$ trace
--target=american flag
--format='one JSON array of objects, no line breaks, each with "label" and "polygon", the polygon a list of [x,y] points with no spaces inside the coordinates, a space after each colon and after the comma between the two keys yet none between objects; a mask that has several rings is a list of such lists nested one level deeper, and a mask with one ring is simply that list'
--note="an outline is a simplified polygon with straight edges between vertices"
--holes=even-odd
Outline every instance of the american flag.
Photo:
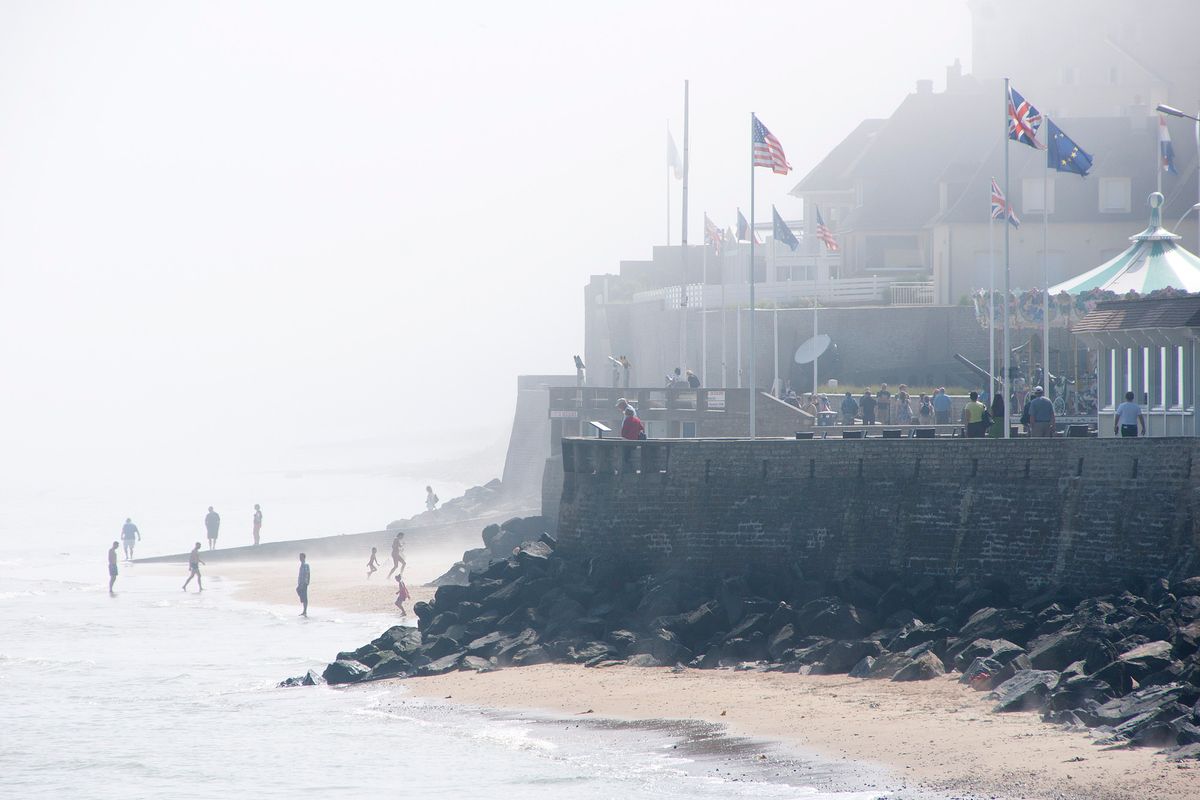
[{"label": "american flag", "polygon": [[833,233],[826,225],[821,215],[818,207],[814,205],[814,211],[816,219],[816,235],[823,243],[828,250],[832,252],[838,251],[839,247]]},{"label": "american flag", "polygon": [[705,235],[705,244],[712,247],[715,254],[720,255],[722,248],[722,236],[721,232],[705,213],[704,215]]},{"label": "american flag", "polygon": [[1010,139],[1026,144],[1036,149],[1045,149],[1044,145],[1038,141],[1036,135],[1043,119],[1041,113],[1010,85],[1008,103],[1008,135]]},{"label": "american flag", "polygon": [[1003,193],[1000,188],[996,179],[992,177],[991,184],[991,219],[1000,219],[1004,214],[1006,207],[1007,209],[1009,223],[1015,228],[1019,228],[1020,222],[1009,204],[1007,204]]},{"label": "american flag", "polygon": [[754,114],[752,117],[753,167],[767,167],[777,174],[788,174],[791,168],[787,161],[780,142],[758,119]]}]

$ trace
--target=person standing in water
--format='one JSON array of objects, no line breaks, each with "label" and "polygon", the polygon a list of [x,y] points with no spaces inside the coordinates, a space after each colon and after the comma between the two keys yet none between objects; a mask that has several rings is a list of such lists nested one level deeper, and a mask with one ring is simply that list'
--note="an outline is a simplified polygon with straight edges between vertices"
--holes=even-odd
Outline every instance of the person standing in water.
[{"label": "person standing in water", "polygon": [[117,541],[114,541],[108,553],[109,589],[110,596],[114,594],[114,586],[118,575],[117,556],[117,551],[120,545]]},{"label": "person standing in water", "polygon": [[220,517],[211,505],[205,517],[205,524],[209,546],[209,550],[215,549],[215,544],[218,537],[220,522]]},{"label": "person standing in water", "polygon": [[132,523],[131,518],[127,518],[122,528],[121,535],[124,551],[126,561],[132,561],[136,541],[140,541],[140,532],[135,524]]},{"label": "person standing in water", "polygon": [[263,515],[259,504],[254,504],[253,525],[253,545],[257,547],[260,543],[260,532],[262,524]]},{"label": "person standing in water", "polygon": [[182,588],[185,592],[193,577],[197,580],[198,591],[203,591],[200,569],[200,565],[205,563],[200,558],[201,542],[196,542],[193,549],[190,553],[188,563],[189,571],[189,575]]},{"label": "person standing in water", "polygon": [[306,554],[302,552],[299,556],[300,565],[299,570],[296,591],[302,605],[302,611],[300,616],[307,617],[308,599],[308,588],[310,581],[310,567],[306,560]]},{"label": "person standing in water", "polygon": [[402,531],[398,531],[395,538],[392,543],[391,556],[393,560],[393,567],[389,570],[388,577],[390,578],[399,567],[399,575],[403,575],[403,571],[406,566],[406,561],[403,556],[403,538],[404,534]]},{"label": "person standing in water", "polygon": [[368,569],[367,578],[369,579],[374,572],[377,571],[378,566],[377,551],[377,547],[372,547],[369,560],[367,565]]},{"label": "person standing in water", "polygon": [[427,493],[425,503],[428,511],[432,511],[435,510],[439,502],[439,498],[432,490],[431,486],[426,486],[426,491]]}]

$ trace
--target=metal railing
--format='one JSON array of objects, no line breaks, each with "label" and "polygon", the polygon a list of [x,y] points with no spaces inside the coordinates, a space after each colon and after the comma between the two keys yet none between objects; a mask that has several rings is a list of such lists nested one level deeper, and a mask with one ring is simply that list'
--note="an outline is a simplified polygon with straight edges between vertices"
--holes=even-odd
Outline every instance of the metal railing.
[{"label": "metal railing", "polygon": [[935,301],[934,285],[932,281],[923,282],[893,282],[890,286],[890,300],[892,305],[916,306],[933,305]]}]

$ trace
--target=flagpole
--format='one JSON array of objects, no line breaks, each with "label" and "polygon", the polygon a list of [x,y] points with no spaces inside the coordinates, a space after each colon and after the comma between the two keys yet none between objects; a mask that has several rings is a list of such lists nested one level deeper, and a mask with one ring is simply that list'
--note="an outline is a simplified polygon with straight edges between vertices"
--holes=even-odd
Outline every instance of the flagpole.
[{"label": "flagpole", "polygon": [[707,375],[707,316],[706,299],[707,277],[708,244],[706,240],[702,253],[702,274],[700,284],[701,335],[701,348],[700,379],[703,387],[708,388]]},{"label": "flagpole", "polygon": [[1162,189],[1163,158],[1162,153],[1162,131],[1164,119],[1161,115],[1157,115],[1157,122],[1154,139],[1155,166],[1155,170],[1157,178],[1157,190],[1161,195]]},{"label": "flagpole", "polygon": [[723,245],[720,254],[721,305],[721,385],[723,389],[728,388],[727,369],[727,306],[725,286],[725,268],[727,260],[726,250]]},{"label": "flagpole", "polygon": [[688,281],[688,209],[689,157],[689,82],[684,80],[684,119],[683,142],[683,162],[681,224],[681,256],[682,270],[681,303],[680,367],[687,368],[687,323],[688,301],[687,295]]},{"label": "flagpole", "polygon": [[751,112],[750,206],[749,234],[750,246],[749,285],[750,325],[750,374],[749,378],[750,390],[750,417],[749,434],[752,439],[756,437],[756,404],[757,386],[756,382],[755,323],[755,290],[754,257],[755,235],[754,229],[755,217],[754,140],[754,123],[755,115]]},{"label": "flagpole", "polygon": [[1042,386],[1048,392],[1050,374],[1049,363],[1049,288],[1048,257],[1048,208],[1049,204],[1048,189],[1050,173],[1049,165],[1045,165],[1044,169],[1043,192],[1043,321],[1042,362]]},{"label": "flagpole", "polygon": [[[1004,228],[1004,296],[1002,368],[1005,408],[1003,436],[1006,440],[1011,437],[1011,406],[1009,389],[1010,355],[1009,304],[1011,293],[1010,254],[1010,226],[1006,218]],[[1010,79],[1004,78],[1004,136],[1003,140],[1004,156],[1004,180],[1005,212],[1007,215],[1010,194],[1009,155],[1009,130]]]},{"label": "flagpole", "polygon": [[[994,395],[996,390],[995,370],[995,270],[994,215],[989,213],[989,291],[988,295],[989,311],[989,396]],[[1007,217],[1007,198],[1004,198],[1003,211]],[[1006,218],[1004,224],[1009,224]],[[989,195],[991,190],[989,186]]]}]

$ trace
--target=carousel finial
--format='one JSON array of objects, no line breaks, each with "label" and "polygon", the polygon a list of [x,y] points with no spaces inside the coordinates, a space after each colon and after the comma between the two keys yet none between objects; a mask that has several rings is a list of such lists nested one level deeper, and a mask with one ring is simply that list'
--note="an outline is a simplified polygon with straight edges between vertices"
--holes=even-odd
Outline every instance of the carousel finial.
[{"label": "carousel finial", "polygon": [[1150,229],[1156,229],[1162,226],[1161,219],[1161,208],[1164,202],[1164,197],[1161,193],[1156,191],[1149,195],[1148,202],[1151,210],[1150,221]]}]

